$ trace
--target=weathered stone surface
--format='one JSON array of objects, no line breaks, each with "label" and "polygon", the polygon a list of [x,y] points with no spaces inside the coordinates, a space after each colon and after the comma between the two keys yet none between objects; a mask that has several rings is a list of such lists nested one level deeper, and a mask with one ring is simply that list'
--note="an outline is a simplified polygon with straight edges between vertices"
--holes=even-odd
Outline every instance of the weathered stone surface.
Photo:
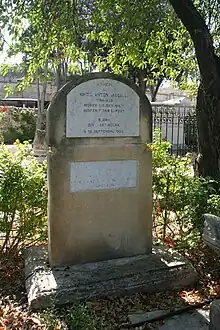
[{"label": "weathered stone surface", "polygon": [[210,306],[210,330],[219,330],[220,328],[220,299],[213,301]]},{"label": "weathered stone surface", "polygon": [[164,325],[158,327],[157,329],[160,330],[208,330],[209,328],[209,322],[205,315],[201,315],[200,310],[196,310],[191,312],[180,314],[181,315],[176,315],[165,320]]},{"label": "weathered stone surface", "polygon": [[123,77],[106,73],[92,73],[74,79],[61,88],[49,106],[47,114],[48,170],[48,234],[49,260],[51,266],[71,266],[78,263],[87,263],[151,253],[152,243],[152,156],[151,151],[145,149],[145,144],[151,142],[152,120],[151,106],[144,93],[134,84],[129,80]]},{"label": "weathered stone surface", "polygon": [[170,310],[160,310],[148,311],[138,310],[133,312],[128,315],[130,323],[134,325],[140,322],[147,322],[151,323],[155,318],[160,317],[164,324],[159,326],[160,323],[156,322],[157,323],[153,322],[154,325],[153,328],[159,330],[208,330],[210,321],[209,318],[209,309],[199,309],[193,310],[188,312],[177,314],[173,316],[168,316]]},{"label": "weathered stone surface", "polygon": [[220,254],[220,218],[214,215],[210,214],[204,214],[205,221],[204,224],[203,238],[205,243],[217,253]]},{"label": "weathered stone surface", "polygon": [[168,310],[156,310],[152,311],[136,310],[136,311],[129,313],[128,317],[131,324],[135,324],[140,322],[144,322],[148,321],[149,322],[156,317],[164,316],[170,311]]},{"label": "weathered stone surface", "polygon": [[177,253],[163,247],[154,248],[152,254],[134,256],[136,257],[121,258],[105,261],[75,265],[68,267],[56,267],[51,269],[48,262],[47,247],[32,247],[27,249],[25,263],[26,288],[28,296],[29,305],[33,309],[45,308],[50,305],[50,301],[52,297],[56,299],[58,305],[62,305],[80,299],[89,299],[111,295],[128,295],[137,292],[154,292],[184,287],[195,282],[197,278],[196,272],[192,266]]},{"label": "weathered stone surface", "polygon": [[[111,76],[106,77],[101,74],[98,79],[89,79],[76,86],[68,93],[67,98],[66,127],[66,137],[92,137],[139,136],[139,98],[136,92],[129,86],[125,83],[112,78]],[[100,125],[100,119],[104,117],[105,118],[104,125]]]}]

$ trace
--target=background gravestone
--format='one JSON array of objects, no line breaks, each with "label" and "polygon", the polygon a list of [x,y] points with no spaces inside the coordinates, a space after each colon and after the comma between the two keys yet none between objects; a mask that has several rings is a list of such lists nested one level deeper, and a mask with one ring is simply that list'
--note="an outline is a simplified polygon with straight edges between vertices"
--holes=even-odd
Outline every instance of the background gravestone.
[{"label": "background gravestone", "polygon": [[68,83],[57,93],[48,110],[48,143],[50,150],[48,157],[48,169],[49,203],[48,209],[49,225],[49,260],[51,266],[62,265],[70,265],[85,262],[91,262],[150,253],[152,246],[152,176],[151,152],[145,150],[145,143],[151,142],[151,107],[146,97],[135,85],[125,78],[105,73],[96,73],[80,77]]}]

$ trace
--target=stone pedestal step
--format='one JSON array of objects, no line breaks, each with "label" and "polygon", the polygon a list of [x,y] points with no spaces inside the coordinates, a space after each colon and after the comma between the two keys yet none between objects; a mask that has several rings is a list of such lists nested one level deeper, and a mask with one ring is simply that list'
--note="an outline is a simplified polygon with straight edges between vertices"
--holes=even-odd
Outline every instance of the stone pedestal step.
[{"label": "stone pedestal step", "polygon": [[47,247],[32,247],[27,249],[26,253],[25,264],[26,288],[30,307],[35,310],[48,307],[51,302],[51,298],[55,299],[57,305],[63,305],[78,300],[85,299],[89,300],[100,297],[118,295],[116,296],[129,295],[139,292],[156,292],[181,288],[193,284],[197,279],[197,275],[195,270],[190,263],[177,253],[169,249],[162,247],[158,247],[154,248],[151,254],[137,256],[83,264],[79,264],[68,267],[62,267],[50,268],[48,261]]}]

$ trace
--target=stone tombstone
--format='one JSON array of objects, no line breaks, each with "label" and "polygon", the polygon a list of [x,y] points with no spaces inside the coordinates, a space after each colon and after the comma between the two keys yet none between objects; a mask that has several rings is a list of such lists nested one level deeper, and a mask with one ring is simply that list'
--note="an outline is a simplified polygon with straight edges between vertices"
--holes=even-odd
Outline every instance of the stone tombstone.
[{"label": "stone tombstone", "polygon": [[48,155],[48,179],[49,197],[48,210],[49,232],[49,261],[51,266],[60,266],[99,261],[150,253],[152,246],[152,169],[151,152],[146,150],[145,144],[151,142],[151,105],[141,90],[130,81],[123,77],[105,73],[93,73],[83,76],[77,77],[60,89],[53,99],[49,108],[47,120],[48,128],[47,138],[49,150]]}]

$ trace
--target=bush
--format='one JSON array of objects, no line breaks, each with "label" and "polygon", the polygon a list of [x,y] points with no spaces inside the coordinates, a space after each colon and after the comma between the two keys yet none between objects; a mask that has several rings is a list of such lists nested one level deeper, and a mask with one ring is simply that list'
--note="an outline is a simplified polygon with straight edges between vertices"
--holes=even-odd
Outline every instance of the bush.
[{"label": "bush", "polygon": [[13,144],[18,138],[21,142],[28,141],[33,141],[35,133],[36,125],[37,109],[29,108],[23,108],[13,107],[4,107],[5,111],[1,112],[0,125],[0,130],[4,140],[4,143],[9,144]]},{"label": "bush", "polygon": [[154,140],[152,144],[147,145],[148,149],[152,150],[153,162],[153,198],[154,202],[153,209],[153,218],[155,226],[161,230],[164,240],[168,232],[175,238],[186,239],[193,232],[202,233],[203,223],[203,214],[210,212],[217,215],[220,215],[220,197],[218,194],[217,183],[209,178],[202,178],[194,177],[190,156],[181,157],[173,156],[168,152],[172,144],[166,141],[161,141],[161,135],[160,130],[156,129],[154,133]]},{"label": "bush", "polygon": [[0,227],[1,243],[0,245],[1,251],[11,251],[16,248],[21,248],[26,245],[33,244],[37,242],[45,242],[47,239],[47,198],[46,175],[46,164],[40,165],[28,149],[28,143],[21,144],[18,140],[15,144],[17,148],[17,152],[13,154],[2,144],[0,154]]}]

